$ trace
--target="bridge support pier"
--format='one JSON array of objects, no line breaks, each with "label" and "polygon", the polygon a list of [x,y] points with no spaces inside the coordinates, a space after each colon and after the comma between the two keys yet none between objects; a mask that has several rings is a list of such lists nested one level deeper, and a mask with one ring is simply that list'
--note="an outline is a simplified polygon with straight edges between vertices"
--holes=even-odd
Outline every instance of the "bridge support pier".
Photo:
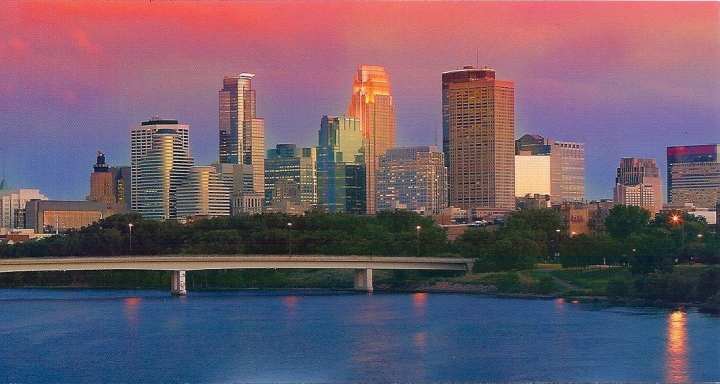
[{"label": "bridge support pier", "polygon": [[354,289],[357,291],[373,292],[372,273],[372,269],[369,268],[365,269],[356,269],[354,276]]},{"label": "bridge support pier", "polygon": [[185,296],[187,292],[186,291],[185,271],[172,271],[171,284],[171,296]]}]

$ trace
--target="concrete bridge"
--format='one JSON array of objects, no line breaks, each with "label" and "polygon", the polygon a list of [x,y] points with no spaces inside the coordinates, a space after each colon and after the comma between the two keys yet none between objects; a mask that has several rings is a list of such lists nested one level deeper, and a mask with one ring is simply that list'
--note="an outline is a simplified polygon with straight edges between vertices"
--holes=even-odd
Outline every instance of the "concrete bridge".
[{"label": "concrete bridge", "polygon": [[316,255],[312,256],[244,255],[163,255],[159,256],[80,257],[0,259],[0,272],[52,271],[121,270],[148,270],[172,272],[171,295],[186,295],[185,272],[193,270],[232,269],[349,269],[355,270],[354,281],[355,290],[372,292],[372,269],[414,270],[447,270],[464,271],[471,275],[474,259],[446,258],[347,256],[332,256]]}]

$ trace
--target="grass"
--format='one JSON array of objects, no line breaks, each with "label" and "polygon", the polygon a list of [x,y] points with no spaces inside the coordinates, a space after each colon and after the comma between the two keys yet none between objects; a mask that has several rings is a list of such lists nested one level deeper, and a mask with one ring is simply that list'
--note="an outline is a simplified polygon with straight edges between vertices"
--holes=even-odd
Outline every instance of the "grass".
[{"label": "grass", "polygon": [[551,271],[552,275],[566,281],[583,289],[589,290],[592,294],[603,295],[606,293],[607,285],[610,280],[616,279],[629,280],[631,275],[628,267],[612,267],[610,268],[586,269],[568,269]]}]

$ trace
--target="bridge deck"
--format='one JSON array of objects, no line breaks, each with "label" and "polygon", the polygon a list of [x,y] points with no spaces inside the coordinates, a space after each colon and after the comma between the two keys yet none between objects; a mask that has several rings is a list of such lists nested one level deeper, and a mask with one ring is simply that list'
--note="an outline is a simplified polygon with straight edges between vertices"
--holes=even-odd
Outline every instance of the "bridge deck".
[{"label": "bridge deck", "polygon": [[474,259],[442,258],[394,257],[359,256],[331,256],[317,255],[313,256],[271,255],[163,255],[154,256],[84,257],[38,258],[0,259],[0,272],[87,270],[154,270],[181,271],[216,269],[267,269],[271,268],[284,269],[403,269],[426,270],[454,270],[471,272]]}]

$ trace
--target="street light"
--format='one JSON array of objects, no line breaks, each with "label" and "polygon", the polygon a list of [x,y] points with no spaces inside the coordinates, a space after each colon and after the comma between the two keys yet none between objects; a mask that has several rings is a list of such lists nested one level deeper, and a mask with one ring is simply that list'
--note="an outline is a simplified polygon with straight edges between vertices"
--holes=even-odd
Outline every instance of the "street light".
[{"label": "street light", "polygon": [[671,218],[673,224],[677,224],[680,223],[682,232],[682,246],[684,246],[685,240],[684,222],[680,216],[676,214],[674,214]]},{"label": "street light", "polygon": [[130,254],[132,254],[132,232],[133,224],[131,223],[128,224],[129,232],[129,246]]},{"label": "street light", "polygon": [[417,242],[417,255],[419,258],[420,254],[420,236],[421,226],[417,225],[419,226],[416,226]]},{"label": "street light", "polygon": [[290,222],[287,223],[288,231],[288,255],[291,255],[292,253],[292,237],[291,233],[292,223]]}]

